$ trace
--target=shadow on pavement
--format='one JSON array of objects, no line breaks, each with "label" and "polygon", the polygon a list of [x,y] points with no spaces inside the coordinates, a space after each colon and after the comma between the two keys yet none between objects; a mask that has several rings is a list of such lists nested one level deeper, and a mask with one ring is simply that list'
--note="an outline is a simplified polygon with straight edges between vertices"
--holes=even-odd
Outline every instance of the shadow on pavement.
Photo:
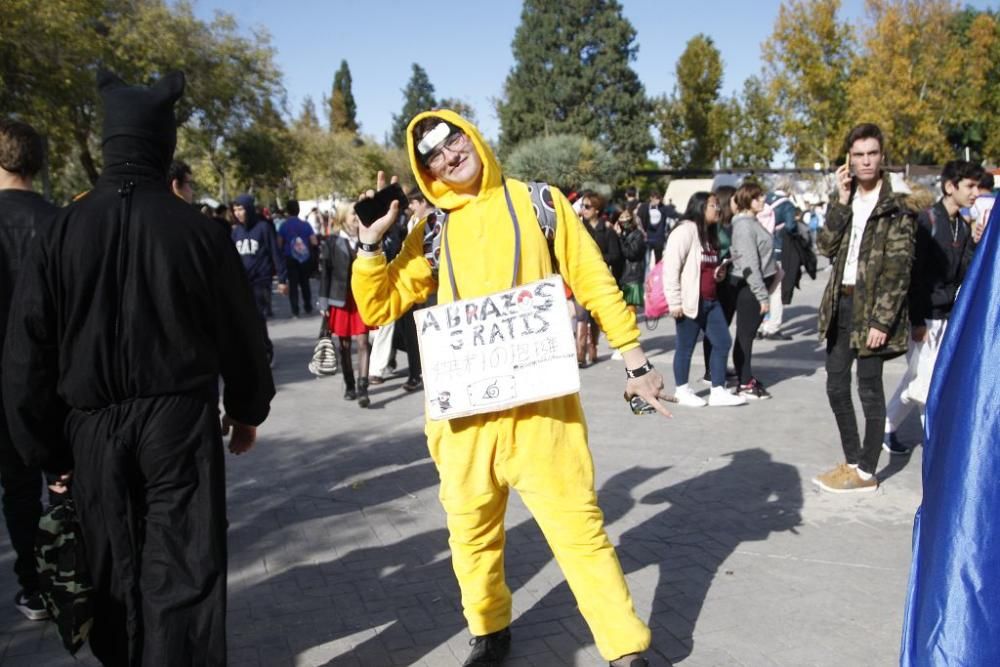
[{"label": "shadow on pavement", "polygon": [[626,575],[654,564],[660,568],[660,576],[653,596],[651,625],[653,632],[652,651],[666,660],[679,661],[690,655],[694,645],[693,635],[704,602],[715,577],[733,575],[729,570],[720,571],[721,566],[743,542],[765,540],[776,531],[793,531],[801,522],[800,512],[803,505],[801,481],[796,467],[773,460],[768,452],[755,448],[734,452],[726,466],[646,495],[640,502],[647,504],[666,504],[667,508],[622,535],[618,549]]},{"label": "shadow on pavement", "polygon": [[[230,628],[240,628],[230,641],[237,658],[242,644],[288,652],[282,659],[315,661],[313,650],[333,642],[344,642],[339,654],[323,664],[329,667],[415,663],[465,630],[466,623],[461,610],[460,594],[452,569],[446,531],[443,527],[385,546],[358,548],[333,561],[297,566],[231,596]],[[528,520],[509,529],[506,534],[505,567],[508,585],[514,593],[552,560],[552,553],[534,521]],[[630,490],[667,469],[633,467],[610,478],[602,487],[598,496],[608,524],[620,519],[636,504]],[[548,603],[571,605],[569,612],[587,632],[571,598],[562,600],[569,590],[546,595]],[[512,627],[516,639],[518,628],[537,622],[537,613],[516,619]],[[272,609],[258,606],[247,611],[248,600],[275,599]],[[519,658],[518,643],[515,638],[510,658]],[[554,632],[565,632],[559,624],[553,624]],[[310,609],[320,621],[309,621]],[[591,643],[588,632],[582,643]],[[458,651],[464,650],[460,639]]]}]

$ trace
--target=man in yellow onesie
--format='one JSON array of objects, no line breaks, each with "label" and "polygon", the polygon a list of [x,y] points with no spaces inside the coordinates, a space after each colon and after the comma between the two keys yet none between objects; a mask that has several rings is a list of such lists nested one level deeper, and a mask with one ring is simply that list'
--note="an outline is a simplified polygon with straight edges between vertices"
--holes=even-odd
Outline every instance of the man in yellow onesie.
[{"label": "man in yellow onesie", "polygon": [[[503,579],[504,517],[510,487],[517,490],[546,537],[591,630],[600,653],[615,666],[644,667],[649,664],[640,655],[650,644],[650,630],[637,616],[616,555],[606,535],[594,488],[594,471],[578,393],[505,410],[425,424],[429,450],[441,477],[440,498],[447,515],[452,559],[474,645],[466,667],[500,665],[510,648],[511,594]],[[425,221],[420,222],[408,236],[399,255],[387,265],[380,238],[398,216],[398,203],[369,227],[359,229],[359,254],[353,266],[352,289],[363,319],[372,326],[394,320],[436,290],[439,305],[509,289],[513,266],[517,285],[528,283],[554,274],[549,247],[536,218],[526,184],[503,176],[496,158],[475,127],[450,110],[419,113],[410,123],[407,134],[409,161],[420,188],[432,205],[449,212],[438,275],[434,274],[434,252],[425,253]],[[662,377],[650,365],[638,344],[639,330],[595,244],[562,194],[552,191],[557,218],[554,251],[560,274],[585,308],[592,312],[612,345],[621,351],[626,365],[626,394],[640,396],[667,417],[671,416],[657,399],[664,398]],[[378,174],[378,188],[384,186],[384,175]]]}]

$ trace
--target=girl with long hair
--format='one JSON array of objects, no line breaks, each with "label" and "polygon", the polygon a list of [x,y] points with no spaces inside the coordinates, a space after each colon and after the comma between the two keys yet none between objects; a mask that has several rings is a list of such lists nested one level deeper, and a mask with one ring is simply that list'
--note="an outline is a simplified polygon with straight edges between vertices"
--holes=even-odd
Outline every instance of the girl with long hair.
[{"label": "girl with long hair", "polygon": [[746,404],[746,399],[728,392],[725,386],[725,366],[731,339],[717,292],[717,286],[726,276],[726,266],[720,262],[718,234],[719,208],[717,197],[707,192],[697,192],[690,198],[683,218],[668,236],[663,258],[663,282],[670,314],[676,320],[676,347],[673,360],[673,369],[676,388],[675,395],[679,404],[694,407],[703,407],[707,403],[688,386],[688,379],[692,356],[700,331],[712,342],[712,356],[710,360],[712,387],[708,403],[712,406],[732,406]]},{"label": "girl with long hair", "polygon": [[[736,190],[735,186],[721,185],[712,192],[716,199],[719,207],[719,222],[714,226],[717,231],[720,263],[727,264],[727,269],[731,267],[731,254],[730,249],[731,243],[733,211],[732,206],[732,198]],[[731,326],[735,313],[735,304],[736,290],[727,270],[727,277],[715,285],[717,298],[722,308],[727,327]],[[703,380],[708,384],[712,384],[711,370],[712,342],[707,336],[703,338],[704,365],[706,370]],[[730,381],[736,382],[735,372],[727,368],[726,373],[727,387]]]},{"label": "girl with long hair", "polygon": [[[355,303],[351,288],[352,266],[357,253],[358,229],[360,222],[351,205],[343,205],[337,209],[332,232],[324,241],[321,247],[321,309],[327,306],[331,334],[337,336],[339,357],[345,384],[344,400],[358,400],[359,407],[366,408],[371,404],[368,394],[370,349],[369,340],[369,328],[362,319]],[[352,361],[352,341],[358,345],[358,376],[356,384]]]},{"label": "girl with long hair", "polygon": [[732,197],[734,211],[731,248],[734,275],[738,281],[736,285],[736,338],[733,350],[733,359],[739,379],[739,393],[749,399],[767,399],[772,397],[753,374],[751,362],[753,344],[756,332],[769,308],[769,289],[778,271],[774,255],[773,236],[758,220],[757,215],[764,207],[764,192],[759,184],[751,182],[742,185]]}]

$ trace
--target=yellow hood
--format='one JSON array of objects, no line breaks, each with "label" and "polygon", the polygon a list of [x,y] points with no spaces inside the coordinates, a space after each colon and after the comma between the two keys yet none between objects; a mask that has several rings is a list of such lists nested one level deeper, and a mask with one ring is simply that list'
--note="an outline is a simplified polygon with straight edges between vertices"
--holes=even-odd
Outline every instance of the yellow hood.
[{"label": "yellow hood", "polygon": [[471,140],[483,164],[483,177],[479,195],[501,185],[502,179],[501,169],[492,150],[485,141],[477,128],[455,112],[447,109],[441,109],[420,113],[411,120],[406,133],[409,161],[419,187],[431,204],[444,210],[454,210],[462,207],[470,198],[454,191],[450,185],[434,178],[418,159],[412,135],[413,126],[426,117],[440,118],[462,129]]}]

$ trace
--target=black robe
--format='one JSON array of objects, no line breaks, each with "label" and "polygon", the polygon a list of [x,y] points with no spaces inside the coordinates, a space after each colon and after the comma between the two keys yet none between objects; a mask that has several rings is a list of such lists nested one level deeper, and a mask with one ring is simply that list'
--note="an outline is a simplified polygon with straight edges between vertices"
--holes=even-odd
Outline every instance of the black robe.
[{"label": "black robe", "polygon": [[11,433],[23,459],[58,474],[73,469],[73,489],[97,594],[97,612],[91,638],[92,651],[103,663],[118,665],[225,665],[226,529],[222,446],[215,389],[220,375],[224,382],[223,404],[229,417],[254,426],[266,419],[275,387],[265,358],[264,341],[245,272],[227,231],[200,215],[168,189],[161,147],[127,135],[104,143],[105,170],[92,191],[65,209],[33,241],[15,293],[4,354],[3,395]]}]

